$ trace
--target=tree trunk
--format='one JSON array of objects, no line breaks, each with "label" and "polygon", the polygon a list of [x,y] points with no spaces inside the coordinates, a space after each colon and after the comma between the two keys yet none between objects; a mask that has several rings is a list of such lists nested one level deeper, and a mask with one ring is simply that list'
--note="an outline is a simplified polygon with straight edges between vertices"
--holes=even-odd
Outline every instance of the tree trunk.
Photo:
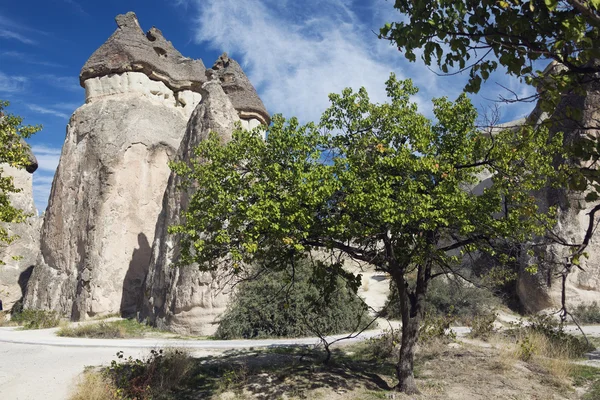
[{"label": "tree trunk", "polygon": [[398,362],[396,366],[397,377],[399,381],[396,389],[407,394],[418,394],[419,392],[415,380],[413,371],[414,367],[414,357],[420,322],[418,315],[413,318],[409,318],[406,324],[403,320],[402,331],[402,335],[400,353]]},{"label": "tree trunk", "polygon": [[395,280],[398,292],[402,317],[402,332],[400,353],[396,369],[397,377],[399,381],[396,390],[408,394],[416,394],[420,393],[416,385],[413,371],[414,369],[414,358],[419,331],[421,321],[424,315],[424,306],[425,294],[430,277],[430,264],[418,266],[417,281],[413,292],[411,292],[405,279],[404,274],[397,274]]}]

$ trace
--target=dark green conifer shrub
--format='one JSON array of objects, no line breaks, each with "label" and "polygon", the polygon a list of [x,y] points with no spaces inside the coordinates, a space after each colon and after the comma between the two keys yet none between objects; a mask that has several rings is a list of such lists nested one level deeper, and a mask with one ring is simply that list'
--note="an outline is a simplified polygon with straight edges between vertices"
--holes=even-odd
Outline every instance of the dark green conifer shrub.
[{"label": "dark green conifer shrub", "polygon": [[294,337],[335,334],[356,331],[372,321],[366,306],[342,278],[334,278],[333,285],[326,291],[322,291],[314,283],[313,267],[307,262],[299,262],[292,274],[290,270],[278,271],[265,270],[254,279],[239,284],[230,304],[220,321],[216,336],[222,339],[280,337]]}]

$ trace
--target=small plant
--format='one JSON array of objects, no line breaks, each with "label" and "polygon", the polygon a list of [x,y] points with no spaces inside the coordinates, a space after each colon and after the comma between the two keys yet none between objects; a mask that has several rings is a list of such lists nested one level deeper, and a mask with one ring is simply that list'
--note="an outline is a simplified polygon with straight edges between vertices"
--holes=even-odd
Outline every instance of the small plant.
[{"label": "small plant", "polygon": [[134,320],[120,320],[111,322],[102,321],[95,323],[82,324],[74,327],[68,326],[60,328],[57,333],[58,336],[73,337],[98,338],[141,338],[147,333],[155,331],[154,328]]},{"label": "small plant", "polygon": [[450,328],[456,319],[452,314],[443,315],[441,316],[433,314],[426,314],[421,326],[419,333],[419,342],[428,342],[433,340],[452,341],[456,340],[456,333]]},{"label": "small plant", "polygon": [[532,342],[531,341],[529,336],[525,336],[522,340],[518,342],[518,358],[521,360],[526,362],[530,361],[534,353],[534,346]]},{"label": "small plant", "polygon": [[472,321],[470,326],[471,330],[469,336],[473,338],[479,338],[484,340],[488,340],[490,336],[494,333],[495,329],[494,324],[498,315],[494,312],[487,312],[475,316]]},{"label": "small plant", "polygon": [[58,326],[60,322],[60,316],[55,311],[51,311],[27,309],[24,309],[19,312],[13,312],[11,316],[11,321],[16,323],[26,329],[41,329],[52,328]]},{"label": "small plant", "polygon": [[600,324],[600,307],[597,302],[593,301],[595,302],[588,304],[580,304],[574,308],[572,313],[580,324]]},{"label": "small plant", "polygon": [[144,400],[154,399],[173,390],[186,378],[192,367],[192,358],[182,350],[161,350],[151,350],[148,359],[141,359],[130,357],[126,358],[121,350],[116,354],[117,359],[112,361],[110,367],[106,368],[104,374],[116,386],[117,398]]}]

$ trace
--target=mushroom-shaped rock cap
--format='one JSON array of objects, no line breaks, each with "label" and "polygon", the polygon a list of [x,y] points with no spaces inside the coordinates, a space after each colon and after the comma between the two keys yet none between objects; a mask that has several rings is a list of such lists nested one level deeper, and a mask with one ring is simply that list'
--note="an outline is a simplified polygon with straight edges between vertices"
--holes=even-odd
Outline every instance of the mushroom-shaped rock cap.
[{"label": "mushroom-shaped rock cap", "polygon": [[116,20],[118,28],[108,40],[92,54],[80,72],[80,84],[84,87],[84,81],[90,78],[131,71],[142,72],[154,80],[162,81],[174,91],[189,90],[199,91],[201,86],[206,80],[205,67],[202,61],[184,57],[163,36],[161,31],[153,27],[145,35],[134,12],[130,12],[124,15],[117,15]]},{"label": "mushroom-shaped rock cap", "polygon": [[241,118],[256,118],[266,125],[270,123],[270,117],[263,103],[259,97],[255,89],[243,71],[240,65],[234,60],[228,57],[224,52],[216,61],[211,70],[206,71],[208,76],[218,78],[224,91],[229,97],[233,105],[240,115]]}]

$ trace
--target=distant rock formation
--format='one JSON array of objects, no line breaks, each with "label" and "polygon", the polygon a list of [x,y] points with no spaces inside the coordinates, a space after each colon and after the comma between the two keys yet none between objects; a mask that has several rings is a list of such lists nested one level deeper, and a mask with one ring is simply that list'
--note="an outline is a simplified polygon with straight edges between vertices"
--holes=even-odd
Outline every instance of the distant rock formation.
[{"label": "distant rock formation", "polygon": [[[18,169],[5,164],[0,165],[5,176],[12,176],[15,187],[20,188],[21,192],[9,194],[9,198],[13,206],[31,215],[24,223],[16,224],[6,224],[10,234],[19,236],[19,238],[6,247],[0,248],[0,254],[6,265],[0,265],[0,300],[2,300],[4,310],[10,310],[16,302],[22,299],[25,293],[26,286],[39,254],[39,234],[42,219],[37,216],[37,211],[34,204],[32,182],[32,175],[36,170],[38,165],[34,155],[30,151],[29,156],[29,162],[25,169]],[[19,260],[13,260],[12,256],[19,256]]]},{"label": "distant rock formation", "polygon": [[[171,265],[179,260],[180,250],[179,237],[170,235],[167,231],[168,227],[179,223],[181,211],[185,209],[189,203],[190,193],[179,190],[181,179],[172,171],[163,202],[163,209],[158,221],[149,272],[145,284],[140,319],[147,319],[158,327],[185,334],[206,335],[213,334],[216,327],[213,323],[215,318],[224,311],[227,301],[228,290],[223,279],[219,279],[219,272],[200,272],[196,265],[176,269]],[[240,121],[238,114],[217,80],[204,84],[203,100],[192,115],[177,155],[177,160],[189,163],[193,156],[193,150],[199,143],[208,138],[210,132],[216,132],[223,143],[230,140],[236,122]]]},{"label": "distant rock formation", "polygon": [[[211,128],[230,138],[234,121],[241,120],[243,127],[250,128],[269,122],[269,116],[256,92],[237,63],[224,54],[211,70],[206,70],[202,61],[185,58],[154,27],[144,35],[134,13],[116,16],[117,30],[90,58],[81,70],[80,81],[86,92],[86,104],[75,111],[67,127],[67,135],[54,181],[41,235],[41,253],[27,288],[24,305],[28,308],[55,310],[76,320],[109,313],[135,316],[141,304],[145,305],[143,314],[161,326],[184,332],[205,332],[204,327],[225,306],[226,296],[219,289],[220,282],[209,274],[200,274],[192,268],[179,270],[169,268],[177,257],[175,240],[167,235],[166,228],[176,217],[183,195],[174,190],[168,162],[177,154],[180,159],[188,159],[191,143],[198,143]],[[187,140],[179,148],[185,132]],[[211,98],[203,102],[203,94]]]},{"label": "distant rock formation", "polygon": [[[599,124],[600,118],[600,84],[596,77],[587,77],[587,81],[580,83],[583,90],[570,93],[564,95],[555,111],[550,116],[542,112],[538,105],[527,119],[533,123],[547,123],[551,133],[563,132],[565,146],[569,146],[576,140],[587,135],[600,136]],[[538,263],[538,272],[532,275],[523,269],[519,272],[517,284],[517,294],[526,311],[535,312],[548,308],[559,308],[561,303],[561,278],[559,274],[567,261],[570,251],[569,247],[558,244],[536,247],[537,257],[532,260],[525,258],[523,267],[532,262]],[[588,211],[598,203],[586,203],[585,193],[563,189],[547,188],[537,195],[542,209],[557,205],[559,210],[558,221],[555,231],[565,242],[577,244],[582,242],[589,222]],[[588,304],[595,301],[600,303],[600,233],[597,229],[587,249],[588,258],[581,257],[581,269],[574,267],[568,278],[566,292],[568,305],[572,307],[578,304]],[[548,65],[547,72],[559,69],[555,63]],[[579,110],[575,114],[571,110]]]}]

